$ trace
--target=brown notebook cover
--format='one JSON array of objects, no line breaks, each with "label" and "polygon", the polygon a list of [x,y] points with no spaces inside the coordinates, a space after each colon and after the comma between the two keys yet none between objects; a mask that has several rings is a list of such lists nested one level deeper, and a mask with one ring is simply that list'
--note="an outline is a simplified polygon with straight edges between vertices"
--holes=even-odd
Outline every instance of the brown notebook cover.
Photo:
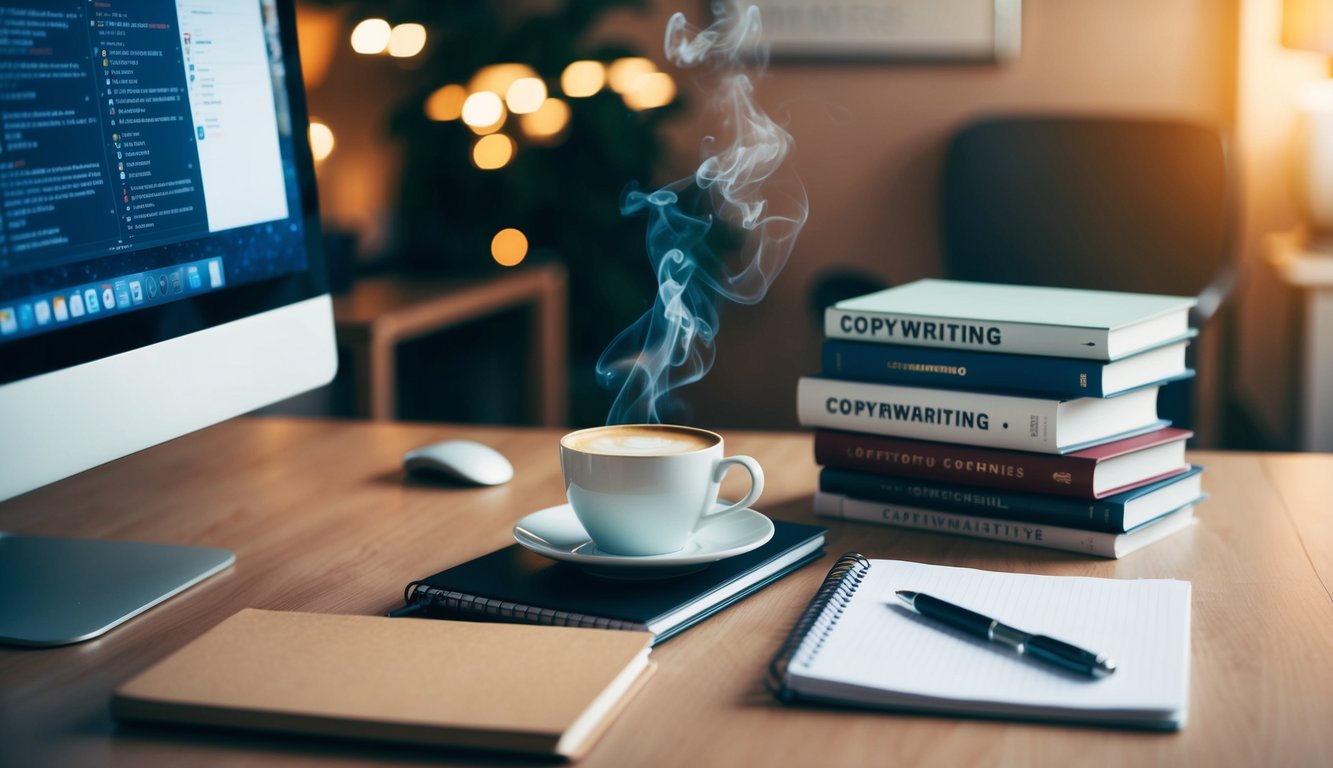
[{"label": "brown notebook cover", "polygon": [[161,721],[559,755],[573,759],[584,752],[653,670],[648,657],[652,634],[644,632],[267,611],[246,608],[119,688],[111,701],[113,714],[120,719]]}]

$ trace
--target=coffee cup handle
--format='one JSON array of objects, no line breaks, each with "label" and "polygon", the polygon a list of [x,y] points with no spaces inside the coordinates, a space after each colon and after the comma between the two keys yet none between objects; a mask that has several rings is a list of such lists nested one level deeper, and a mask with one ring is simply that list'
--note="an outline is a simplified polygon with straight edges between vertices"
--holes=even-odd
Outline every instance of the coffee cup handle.
[{"label": "coffee cup handle", "polygon": [[749,506],[759,498],[764,488],[764,473],[758,462],[752,457],[745,455],[739,455],[721,459],[714,468],[713,477],[713,482],[720,483],[733,465],[741,465],[749,472],[752,482],[750,491],[743,499],[731,505],[713,512],[705,513],[695,527],[696,532],[708,520]]}]

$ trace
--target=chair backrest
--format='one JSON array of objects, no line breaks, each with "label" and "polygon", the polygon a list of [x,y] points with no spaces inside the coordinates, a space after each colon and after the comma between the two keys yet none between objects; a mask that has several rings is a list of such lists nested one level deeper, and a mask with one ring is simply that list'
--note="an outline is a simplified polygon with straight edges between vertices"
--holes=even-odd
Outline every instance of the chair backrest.
[{"label": "chair backrest", "polygon": [[1169,121],[1067,117],[1014,117],[981,120],[965,127],[954,137],[948,149],[942,187],[941,239],[947,272],[958,279],[1201,296],[1201,308],[1194,321],[1203,324],[1230,290],[1233,272],[1233,185],[1224,141],[1217,132],[1197,125]]},{"label": "chair backrest", "polygon": [[[968,124],[950,141],[942,177],[941,241],[946,271],[956,279],[1197,296],[1190,323],[1204,332],[1234,287],[1234,186],[1223,139],[1215,130],[1173,121],[1043,116],[994,118]],[[1163,388],[1158,412],[1179,426],[1202,427],[1217,418],[1225,401],[1226,345],[1214,345],[1222,357],[1200,364],[1193,344],[1186,359],[1214,384],[1211,388],[1195,382]],[[1212,334],[1226,337],[1226,323],[1211,323],[1222,326]],[[1200,391],[1209,401],[1194,403]]]}]

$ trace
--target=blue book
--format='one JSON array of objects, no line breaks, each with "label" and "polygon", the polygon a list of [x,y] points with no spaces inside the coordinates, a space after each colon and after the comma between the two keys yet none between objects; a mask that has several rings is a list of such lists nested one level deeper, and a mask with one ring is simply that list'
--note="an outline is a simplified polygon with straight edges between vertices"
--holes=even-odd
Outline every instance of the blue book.
[{"label": "blue book", "polygon": [[822,346],[822,372],[825,376],[858,381],[970,390],[1001,391],[1067,398],[1088,397],[1105,398],[1154,383],[1183,379],[1194,375],[1185,362],[1186,341],[1172,343],[1112,362],[1083,359],[967,351],[837,340],[828,340]]},{"label": "blue book", "polygon": [[894,477],[826,468],[821,471],[819,490],[856,499],[1024,522],[1115,533],[1126,532],[1182,507],[1197,502],[1203,497],[1200,478],[1202,467],[1192,466],[1183,473],[1118,494],[1097,500],[1022,493],[977,487],[935,484]]}]

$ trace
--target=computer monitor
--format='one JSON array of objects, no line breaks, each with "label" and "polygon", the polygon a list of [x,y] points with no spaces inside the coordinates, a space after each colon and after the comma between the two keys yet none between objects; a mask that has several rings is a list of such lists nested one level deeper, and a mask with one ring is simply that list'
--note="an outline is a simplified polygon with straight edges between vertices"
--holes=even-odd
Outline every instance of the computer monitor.
[{"label": "computer monitor", "polygon": [[[0,500],[326,383],[337,368],[330,302],[322,255],[292,0],[0,0],[0,428],[6,447],[0,460]],[[9,536],[0,537],[0,640],[39,645],[78,641],[97,634],[230,564],[232,556],[221,549]],[[67,598],[71,582],[112,595],[48,601],[40,580],[46,575]],[[92,618],[52,613],[70,601],[86,603]],[[92,605],[115,597],[127,606]]]}]

